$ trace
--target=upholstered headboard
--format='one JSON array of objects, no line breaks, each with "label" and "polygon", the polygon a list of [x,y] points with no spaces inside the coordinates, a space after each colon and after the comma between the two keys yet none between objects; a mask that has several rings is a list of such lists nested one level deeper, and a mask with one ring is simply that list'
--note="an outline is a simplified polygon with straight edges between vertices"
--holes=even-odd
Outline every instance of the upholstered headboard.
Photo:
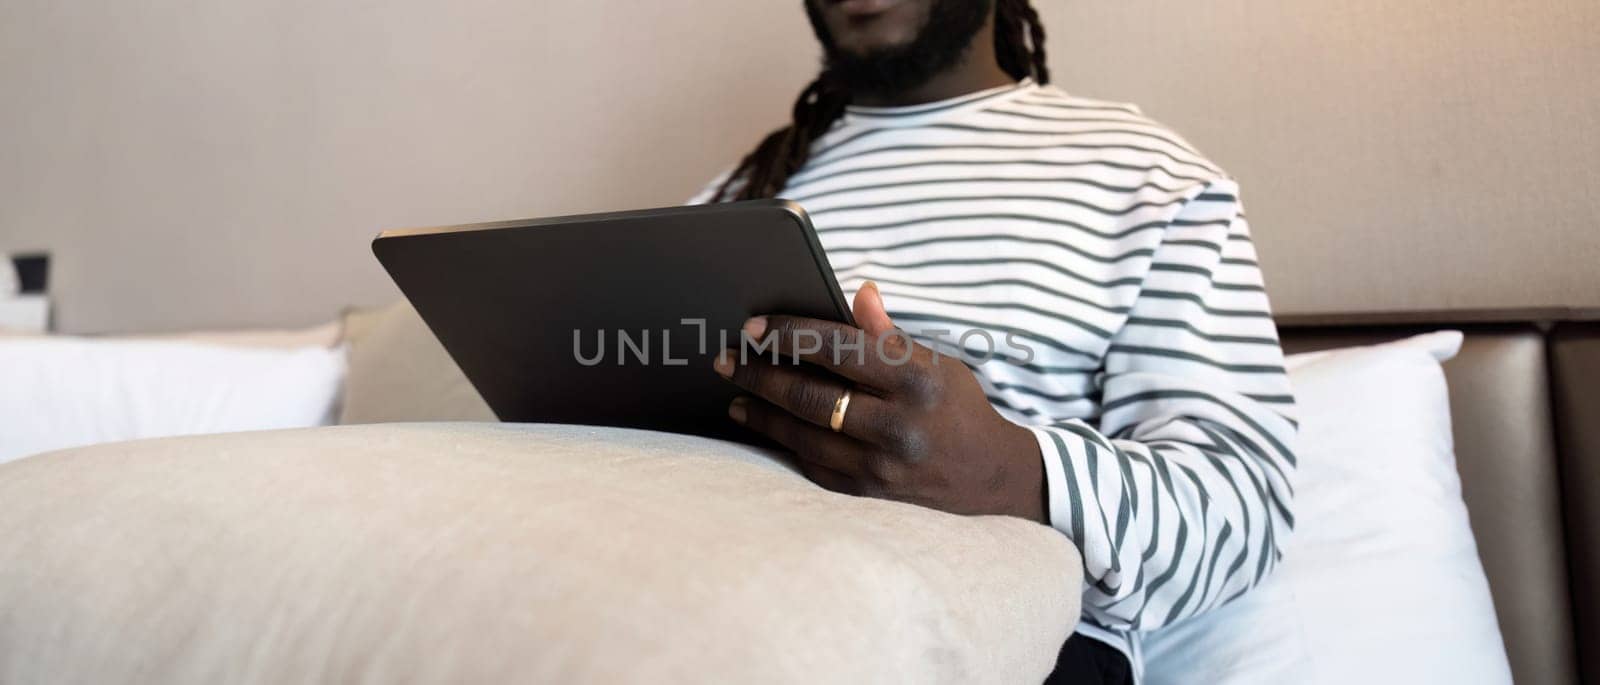
[{"label": "upholstered headboard", "polygon": [[1450,389],[1456,451],[1463,490],[1516,681],[1534,683],[1600,682],[1600,614],[1600,593],[1591,585],[1600,572],[1600,311],[1548,310],[1544,311],[1423,313],[1346,316],[1285,317],[1279,320],[1286,351],[1297,352],[1390,340],[1423,331],[1453,328],[1467,333],[1461,353],[1444,366]]}]

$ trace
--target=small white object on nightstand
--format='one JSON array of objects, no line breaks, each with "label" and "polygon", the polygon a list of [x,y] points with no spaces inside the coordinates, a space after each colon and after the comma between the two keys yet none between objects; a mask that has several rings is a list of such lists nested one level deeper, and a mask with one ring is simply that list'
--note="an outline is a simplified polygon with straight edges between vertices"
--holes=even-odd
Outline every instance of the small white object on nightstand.
[{"label": "small white object on nightstand", "polygon": [[8,256],[0,254],[0,333],[43,333],[47,331],[49,320],[49,300],[44,294],[19,294],[21,289],[21,280],[14,264]]},{"label": "small white object on nightstand", "polygon": [[50,309],[48,297],[41,294],[17,295],[0,295],[0,333],[47,333]]}]

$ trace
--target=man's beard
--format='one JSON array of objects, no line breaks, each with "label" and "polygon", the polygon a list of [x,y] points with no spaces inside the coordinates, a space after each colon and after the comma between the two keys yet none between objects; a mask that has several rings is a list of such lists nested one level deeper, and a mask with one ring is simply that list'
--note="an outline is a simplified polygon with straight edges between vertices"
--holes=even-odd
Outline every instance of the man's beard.
[{"label": "man's beard", "polygon": [[973,41],[992,13],[993,0],[932,0],[928,20],[911,43],[899,47],[874,51],[864,55],[845,53],[837,48],[815,4],[827,0],[805,0],[804,5],[814,30],[824,50],[824,67],[834,83],[850,92],[883,95],[903,92],[922,87],[935,76],[959,64],[965,57]]}]

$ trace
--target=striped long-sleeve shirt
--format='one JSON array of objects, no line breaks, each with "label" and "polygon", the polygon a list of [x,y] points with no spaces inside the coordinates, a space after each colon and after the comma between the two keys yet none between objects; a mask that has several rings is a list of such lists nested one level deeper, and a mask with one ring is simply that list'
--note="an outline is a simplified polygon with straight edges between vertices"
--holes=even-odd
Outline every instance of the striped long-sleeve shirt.
[{"label": "striped long-sleeve shirt", "polygon": [[1237,184],[1175,134],[1128,106],[1074,97],[1054,88],[1023,83],[941,102],[904,108],[852,108],[814,146],[810,159],[780,194],[808,210],[847,297],[869,279],[877,283],[894,322],[926,344],[967,350],[977,376],[993,405],[1010,419],[1034,430],[1044,461],[1050,523],[1079,546],[1085,568],[1084,615],[1078,631],[1121,648],[1140,670],[1137,634],[1216,607],[1256,585],[1278,560],[1280,543],[1292,528],[1293,401]]}]

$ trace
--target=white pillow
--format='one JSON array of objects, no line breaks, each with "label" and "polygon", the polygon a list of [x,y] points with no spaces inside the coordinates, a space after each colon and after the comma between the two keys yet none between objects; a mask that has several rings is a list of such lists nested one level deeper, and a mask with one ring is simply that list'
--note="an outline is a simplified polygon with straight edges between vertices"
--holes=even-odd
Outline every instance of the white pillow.
[{"label": "white pillow", "polygon": [[0,339],[0,463],[45,451],[98,443],[150,437],[325,425],[331,422],[344,372],[343,350],[318,347],[291,349],[234,348],[193,343],[50,337]]},{"label": "white pillow", "polygon": [[1150,684],[1213,682],[1327,683],[1396,682],[1509,683],[1511,676],[1489,591],[1462,499],[1453,450],[1447,392],[1441,362],[1454,356],[1462,341],[1461,333],[1447,330],[1389,344],[1297,355],[1287,360],[1301,421],[1295,503],[1296,529],[1285,545],[1283,563],[1260,587],[1227,607],[1145,636],[1146,676]]}]

